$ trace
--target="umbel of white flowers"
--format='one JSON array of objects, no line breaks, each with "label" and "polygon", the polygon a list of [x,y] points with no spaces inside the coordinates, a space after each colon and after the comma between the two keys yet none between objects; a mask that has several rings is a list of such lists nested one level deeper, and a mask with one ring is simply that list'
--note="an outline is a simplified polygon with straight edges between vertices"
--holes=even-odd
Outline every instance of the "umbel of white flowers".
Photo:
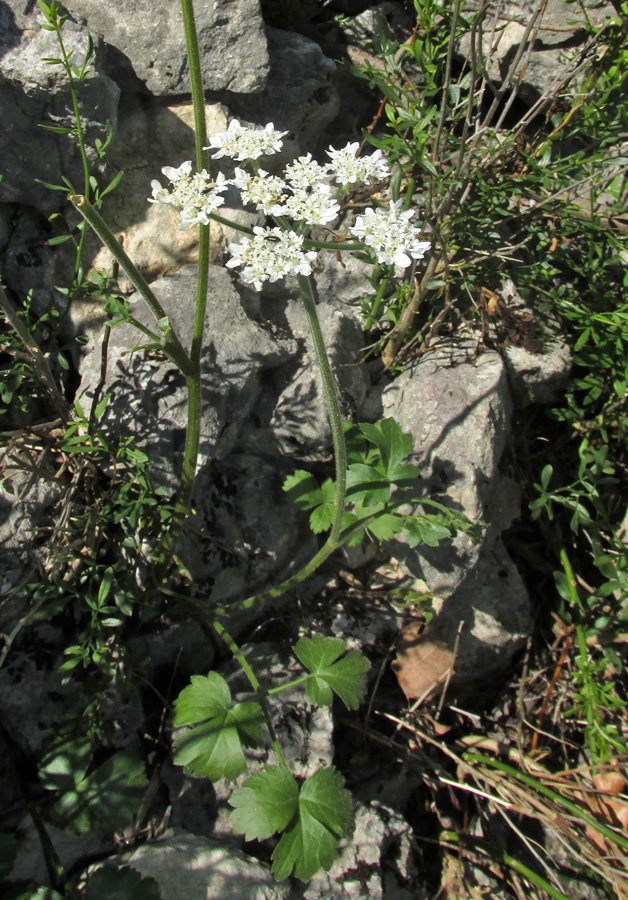
[{"label": "umbel of white flowers", "polygon": [[[254,227],[252,237],[244,237],[228,246],[231,257],[227,263],[228,267],[242,266],[242,279],[260,290],[264,281],[273,282],[287,275],[310,275],[317,252],[304,246],[304,233],[312,226],[330,226],[341,210],[336,197],[337,185],[370,184],[390,177],[389,165],[380,149],[368,156],[358,157],[359,143],[350,143],[340,151],[330,147],[327,153],[331,160],[324,165],[315,162],[309,153],[300,157],[286,166],[282,177],[269,174],[254,161],[262,156],[277,153],[287,132],[277,132],[271,122],[263,129],[244,128],[237,120],[232,120],[226,131],[214,135],[205,150],[214,150],[213,158],[227,157],[239,162],[250,161],[252,172],[236,167],[233,179],[228,179],[220,172],[214,181],[206,170],[192,173],[192,161],[185,161],[177,168],[166,166],[161,170],[170,183],[165,189],[156,179],[151,182],[152,196],[149,201],[173,206],[181,212],[182,229],[194,224],[208,224],[211,216],[224,202],[223,193],[231,186],[238,188],[244,205],[250,205],[279,222],[276,227]],[[372,251],[378,263],[408,267],[412,261],[421,259],[430,247],[429,242],[419,240],[420,227],[410,224],[415,212],[403,210],[402,200],[389,203],[389,208],[367,208],[364,215],[358,216],[349,232]],[[292,220],[293,228],[287,225],[286,220]]]}]

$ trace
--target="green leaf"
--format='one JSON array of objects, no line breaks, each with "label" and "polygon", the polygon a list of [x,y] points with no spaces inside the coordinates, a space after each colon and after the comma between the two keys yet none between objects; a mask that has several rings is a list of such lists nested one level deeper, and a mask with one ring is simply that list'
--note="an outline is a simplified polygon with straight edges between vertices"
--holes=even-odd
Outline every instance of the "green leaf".
[{"label": "green leaf", "polygon": [[151,877],[144,877],[136,870],[129,866],[118,868],[105,865],[94,873],[88,880],[85,891],[85,900],[161,900],[161,893],[158,883]]},{"label": "green leaf", "polygon": [[250,776],[233,795],[229,802],[234,809],[231,819],[237,832],[244,834],[247,841],[255,839],[264,840],[276,832],[281,832],[288,826],[297,809],[299,793],[297,782],[285,766],[266,766],[263,770]]},{"label": "green leaf", "polygon": [[404,520],[397,515],[389,513],[382,513],[367,525],[368,529],[375,538],[381,541],[389,540],[396,534],[403,530],[404,526]]},{"label": "green leaf", "polygon": [[547,491],[547,489],[553,473],[553,468],[550,464],[546,464],[541,473],[541,483],[543,491]]},{"label": "green leaf", "polygon": [[333,768],[321,769],[303,783],[298,800],[298,808],[291,824],[282,836],[272,855],[273,862],[272,871],[279,882],[293,874],[304,882],[310,880],[320,868],[329,869],[335,860],[338,841],[341,837],[350,838],[354,827],[351,796],[348,790],[344,789],[342,776]]},{"label": "green leaf", "polygon": [[121,171],[117,173],[111,181],[104,189],[100,194],[100,199],[102,199],[108,194],[114,190],[118,186],[124,175],[124,171]]},{"label": "green leaf", "polygon": [[41,779],[45,788],[56,792],[58,796],[48,809],[48,818],[60,828],[77,833],[85,833],[99,827],[104,827],[116,831],[128,824],[138,810],[147,787],[143,761],[137,754],[131,751],[119,751],[97,767],[89,769],[93,761],[93,748],[88,740],[57,742],[44,758],[40,770]]},{"label": "green leaf", "polygon": [[[74,133],[74,128],[69,127],[57,126],[50,126],[42,124],[38,124],[38,127],[46,131],[61,135],[68,135]],[[56,60],[55,60],[50,62],[61,62]]]},{"label": "green leaf", "polygon": [[380,503],[384,503],[390,498],[391,484],[378,468],[372,465],[360,463],[353,463],[347,473],[347,499],[354,502],[360,500],[364,507],[373,507]]},{"label": "green leaf", "polygon": [[51,15],[50,4],[46,3],[45,0],[37,0],[37,5],[48,21],[51,21],[50,17]]},{"label": "green leaf", "polygon": [[310,514],[310,526],[313,532],[317,534],[330,528],[333,522],[335,510],[336,492],[336,484],[331,479],[327,479],[321,487],[322,503]]},{"label": "green leaf", "polygon": [[22,890],[15,888],[2,895],[6,900],[64,900],[64,897],[57,891],[49,887],[43,886],[31,887]]},{"label": "green leaf", "polygon": [[233,780],[246,770],[246,761],[242,746],[256,746],[259,740],[262,718],[261,711],[257,703],[232,703],[229,686],[221,676],[213,672],[206,676],[193,676],[190,685],[181,692],[175,703],[174,726],[195,725],[191,730],[183,732],[174,739],[175,750],[174,759],[175,764],[184,766],[186,772],[216,781],[223,777]]},{"label": "green leaf", "polygon": [[[396,421],[390,417],[373,424],[365,423],[360,424],[360,429],[367,439],[376,445],[380,452],[384,471],[390,481],[395,482],[395,471],[403,459],[413,451],[413,437],[409,434],[404,434]],[[409,473],[402,472],[403,477],[407,478]]]},{"label": "green leaf", "polygon": [[303,510],[312,509],[321,503],[323,498],[322,492],[314,476],[304,470],[298,470],[286,478],[283,484],[283,489],[286,494],[289,501],[295,508]]},{"label": "green leaf", "polygon": [[333,699],[333,693],[337,694],[348,709],[357,709],[364,695],[366,688],[366,673],[370,668],[370,663],[357,649],[339,659],[346,649],[345,642],[337,638],[315,635],[311,638],[301,638],[293,648],[294,652],[305,668],[312,673],[306,684],[306,691],[309,698],[313,703],[326,706],[330,705]]}]

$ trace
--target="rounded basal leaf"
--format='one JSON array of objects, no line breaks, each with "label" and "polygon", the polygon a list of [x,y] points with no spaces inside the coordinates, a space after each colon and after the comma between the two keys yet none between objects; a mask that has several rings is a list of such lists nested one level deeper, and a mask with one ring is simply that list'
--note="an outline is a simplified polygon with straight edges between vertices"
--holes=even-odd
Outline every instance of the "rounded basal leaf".
[{"label": "rounded basal leaf", "polygon": [[246,770],[246,761],[242,746],[255,746],[259,739],[262,717],[258,703],[232,703],[230,690],[225,680],[215,672],[206,676],[194,676],[190,685],[183,690],[175,702],[175,725],[194,724],[193,728],[182,731],[174,740],[174,763],[183,766],[188,773],[216,781],[223,777],[233,780]]},{"label": "rounded basal leaf", "polygon": [[237,832],[244,834],[246,840],[264,840],[276,832],[283,831],[288,825],[296,812],[299,793],[297,782],[285,766],[266,766],[261,772],[253,774],[234,794],[228,803],[235,808],[230,818]]},{"label": "rounded basal leaf", "polygon": [[307,695],[312,702],[321,705],[330,705],[333,699],[333,693],[338,695],[348,709],[357,709],[364,695],[366,688],[366,673],[370,668],[370,663],[360,651],[355,650],[340,658],[347,648],[345,642],[336,638],[329,638],[315,635],[311,638],[302,638],[293,648],[296,655],[311,675],[306,684]]},{"label": "rounded basal leaf", "polygon": [[231,703],[231,694],[227,682],[214,671],[205,676],[192,676],[190,685],[181,692],[175,702],[175,713],[174,722],[175,726],[187,724],[193,724],[213,717],[228,709]]},{"label": "rounded basal leaf", "polygon": [[280,882],[292,874],[304,881],[310,880],[320,869],[329,869],[335,860],[338,841],[342,838],[351,838],[354,826],[351,795],[343,786],[343,779],[333,766],[328,769],[321,769],[303,783],[298,800],[298,811],[280,840],[272,855],[273,863],[272,872]]}]

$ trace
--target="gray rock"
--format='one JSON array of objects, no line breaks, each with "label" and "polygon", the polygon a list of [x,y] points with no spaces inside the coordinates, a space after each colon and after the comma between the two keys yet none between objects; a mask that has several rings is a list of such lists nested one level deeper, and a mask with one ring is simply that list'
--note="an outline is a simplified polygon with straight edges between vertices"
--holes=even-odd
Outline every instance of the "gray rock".
[{"label": "gray rock", "polygon": [[[328,872],[319,872],[299,896],[306,900],[380,900],[386,897],[393,897],[397,900],[423,900],[427,895],[407,892],[402,885],[409,875],[412,839],[410,826],[399,814],[381,804],[374,803],[367,807],[361,804],[357,805],[355,816],[355,830],[352,839],[342,848],[337,860]],[[384,881],[389,889],[384,894]]]},{"label": "gray rock", "polygon": [[139,846],[134,851],[112,857],[110,863],[116,867],[129,865],[144,877],[153,877],[159,886],[162,900],[260,900],[286,900],[290,887],[285,883],[279,884],[274,881],[267,866],[221,844],[175,829],[169,829],[161,840]]},{"label": "gray rock", "polygon": [[[40,28],[42,18],[39,12],[29,16],[22,13],[25,4],[12,0],[2,4],[1,14],[6,28],[0,28],[0,100],[3,112],[3,126],[0,138],[0,155],[3,179],[0,183],[0,200],[29,204],[49,212],[59,207],[64,198],[63,192],[53,192],[36,183],[35,177],[58,185],[62,174],[67,177],[82,190],[83,170],[76,138],[44,131],[38,127],[39,123],[65,127],[74,127],[71,94],[63,67],[42,63],[44,57],[58,57],[59,49],[55,34]],[[94,54],[85,79],[76,82],[88,155],[95,160],[94,142],[97,137],[104,141],[107,134],[107,121],[115,131],[119,89],[105,73],[102,41],[95,35]],[[88,30],[68,20],[62,30],[66,51],[74,53],[73,62],[80,65],[85,56],[88,45]]]},{"label": "gray rock", "polygon": [[[55,479],[56,467],[52,465],[43,450],[37,451],[17,441],[0,452],[0,470],[2,474],[0,485],[0,598],[0,631],[8,634],[21,618],[28,605],[28,598],[18,592],[33,576],[49,554],[43,538],[51,534],[58,502],[64,495],[66,486]],[[39,477],[31,472],[30,467],[36,467],[39,471]]]},{"label": "gray rock", "polygon": [[[270,421],[270,429],[282,452],[302,460],[327,458],[331,442],[331,433],[322,384],[313,349],[302,300],[288,301],[285,311],[286,319],[292,335],[306,347],[297,371],[281,391]],[[350,420],[365,400],[369,380],[366,369],[360,365],[363,346],[362,332],[352,315],[346,313],[334,305],[319,302],[317,311],[330,362],[340,390],[341,401],[346,417]]]},{"label": "gray rock", "polygon": [[[119,3],[104,4],[95,0],[69,0],[67,6],[75,14],[85,18],[88,27],[93,33],[102,35],[111,49],[109,55],[109,71],[123,90],[144,90],[158,96],[191,93],[184,30],[180,6],[177,2],[156,6],[148,0],[125,0],[123,12]],[[259,0],[217,0],[211,3],[196,4],[195,16],[204,89],[215,91],[226,90],[246,94],[263,89],[268,73],[268,56]]]},{"label": "gray rock", "polygon": [[473,540],[466,532],[434,548],[420,545],[410,550],[402,536],[386,543],[389,551],[415,576],[422,578],[434,595],[435,616],[433,627],[452,651],[458,640],[456,668],[458,684],[473,684],[504,669],[529,632],[532,624],[527,591],[499,536],[519,513],[519,495],[510,482],[499,475],[498,467],[509,433],[511,401],[504,365],[499,353],[486,352],[474,361],[473,347],[463,345],[432,351],[385,388],[380,396],[383,415],[393,416],[414,439],[414,462],[421,467],[423,494],[466,515],[472,522],[481,524],[486,531],[481,540]]},{"label": "gray rock", "polygon": [[[511,343],[504,348],[503,353],[510,386],[516,404],[520,409],[535,403],[550,403],[557,400],[569,377],[571,370],[571,350],[563,337],[557,320],[545,315],[541,320],[537,329],[539,333],[538,346],[532,349],[524,345]],[[537,319],[526,306],[525,302],[510,279],[505,279],[500,290],[500,294],[506,305],[520,315],[528,315],[533,322]]]},{"label": "gray rock", "polygon": [[452,681],[460,696],[466,696],[468,691],[475,692],[478,685],[486,685],[507,668],[516,652],[522,647],[531,631],[533,624],[529,594],[500,537],[483,544],[478,558],[458,588],[443,603],[432,623],[438,634],[451,651],[457,650],[454,666],[455,675]]},{"label": "gray rock", "polygon": [[[474,346],[464,345],[446,347],[430,352],[380,392],[380,414],[373,407],[373,398],[369,402],[371,416],[392,416],[414,439],[413,461],[421,468],[423,487],[426,495],[465,514],[473,522],[484,522],[485,509],[491,500],[498,472],[498,465],[508,437],[512,403],[502,358],[496,352],[485,352],[474,362]],[[392,555],[402,560],[414,576],[422,577],[435,594],[447,597],[459,586],[479,557],[479,544],[462,533],[452,544],[431,548],[425,546],[409,549],[401,539],[388,543]],[[511,520],[519,514],[517,508],[500,512],[501,519]]]},{"label": "gray rock", "polygon": [[67,714],[76,714],[77,709],[87,705],[82,687],[76,680],[63,686],[59,666],[64,662],[63,649],[67,644],[61,630],[47,623],[41,623],[25,630],[17,637],[0,673],[0,704],[3,726],[13,741],[28,756],[35,758],[46,739],[52,737]]},{"label": "gray rock", "polygon": [[[258,456],[233,452],[226,458],[216,461],[199,473],[195,487],[192,513],[181,541],[180,554],[198,592],[205,597],[209,594],[213,603],[234,602],[270,587],[293,574],[316,552],[317,544],[302,515],[287,503],[282,491],[282,482],[293,468],[278,461],[267,461]],[[228,628],[239,633],[246,622],[257,617],[260,611],[254,609],[247,613],[235,614],[235,623]]]},{"label": "gray rock", "polygon": [[286,162],[300,153],[310,152],[315,153],[319,146],[322,133],[338,112],[339,102],[334,82],[335,63],[324,55],[318,44],[302,35],[285,32],[269,27],[267,31],[271,66],[267,85],[262,92],[254,96],[244,98],[232,96],[223,98],[235,116],[250,122],[264,125],[272,121],[278,129],[290,132],[285,142],[280,161]]},{"label": "gray rock", "polygon": [[[224,455],[233,447],[240,427],[256,401],[263,372],[285,362],[296,350],[292,343],[272,337],[271,332],[247,317],[226,270],[211,265],[205,328],[205,342],[201,359],[203,400],[199,466]],[[104,390],[111,394],[108,416],[111,430],[119,436],[133,435],[151,460],[155,482],[171,490],[176,487],[182,454],[186,421],[186,390],[183,376],[162,352],[133,349],[145,342],[144,336],[127,324],[114,328],[110,337],[107,374]],[[191,341],[196,295],[196,267],[190,266],[151,285],[185,348]],[[100,376],[101,352],[98,343],[82,363],[81,401],[88,412]],[[154,329],[154,321],[143,301],[133,300],[130,311],[145,325]]]}]

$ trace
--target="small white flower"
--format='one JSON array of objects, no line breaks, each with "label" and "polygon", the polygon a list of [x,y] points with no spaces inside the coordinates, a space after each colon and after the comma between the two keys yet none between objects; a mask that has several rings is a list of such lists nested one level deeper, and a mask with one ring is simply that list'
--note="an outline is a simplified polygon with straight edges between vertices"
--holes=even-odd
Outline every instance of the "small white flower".
[{"label": "small white flower", "polygon": [[230,123],[226,132],[218,133],[211,137],[209,146],[205,147],[204,150],[217,149],[212,158],[218,158],[226,156],[238,161],[253,160],[263,155],[269,155],[279,152],[282,146],[282,138],[289,132],[276,132],[272,123],[268,123],[263,130],[247,128],[243,127],[238,120],[234,119]]},{"label": "small white flower", "polygon": [[274,282],[287,275],[311,275],[313,261],[317,255],[316,251],[303,251],[303,237],[291,231],[285,231],[277,227],[267,228],[255,226],[253,238],[243,237],[240,243],[230,244],[228,249],[233,257],[226,263],[227,267],[243,266],[242,279],[247,283],[252,283],[259,291],[264,281]]},{"label": "small white flower", "polygon": [[294,189],[318,188],[316,187],[327,182],[327,169],[314,161],[309,153],[298,158],[286,166],[285,173],[285,178]]},{"label": "small white flower", "polygon": [[192,168],[192,164],[191,160],[184,161],[178,168],[176,168],[169,166],[164,166],[161,171],[168,179],[172,184],[186,178],[191,174]]},{"label": "small white flower", "polygon": [[182,230],[192,224],[209,224],[209,215],[224,203],[224,198],[220,195],[227,189],[229,184],[223,173],[219,173],[214,182],[206,170],[192,174],[192,161],[187,161],[177,168],[166,166],[161,171],[170,179],[171,190],[162,187],[156,179],[151,182],[152,198],[148,198],[150,202],[173,206],[181,212]]},{"label": "small white flower", "polygon": [[334,221],[339,213],[340,207],[335,197],[331,195],[331,188],[324,184],[320,184],[311,190],[304,188],[294,189],[292,196],[288,197],[285,204],[287,214],[292,218],[310,225],[326,225]]},{"label": "small white flower", "polygon": [[344,148],[337,150],[330,147],[327,153],[331,160],[327,168],[338,183],[345,185],[359,182],[366,184],[379,181],[389,177],[390,170],[381,150],[377,150],[371,155],[358,158],[359,142],[347,144]]},{"label": "small white flower", "polygon": [[422,258],[430,247],[431,243],[418,240],[421,229],[409,223],[414,214],[412,210],[406,211],[402,210],[403,200],[390,203],[389,210],[367,208],[364,216],[358,216],[355,224],[349,231],[374,250],[378,263],[390,265],[394,264],[406,268],[411,264],[412,258],[418,260]]},{"label": "small white flower", "polygon": [[286,211],[285,202],[287,195],[288,188],[286,184],[280,177],[270,175],[264,170],[260,168],[256,174],[250,174],[240,168],[236,168],[233,182],[240,191],[243,202],[254,205],[259,210],[268,215],[283,215]]}]

